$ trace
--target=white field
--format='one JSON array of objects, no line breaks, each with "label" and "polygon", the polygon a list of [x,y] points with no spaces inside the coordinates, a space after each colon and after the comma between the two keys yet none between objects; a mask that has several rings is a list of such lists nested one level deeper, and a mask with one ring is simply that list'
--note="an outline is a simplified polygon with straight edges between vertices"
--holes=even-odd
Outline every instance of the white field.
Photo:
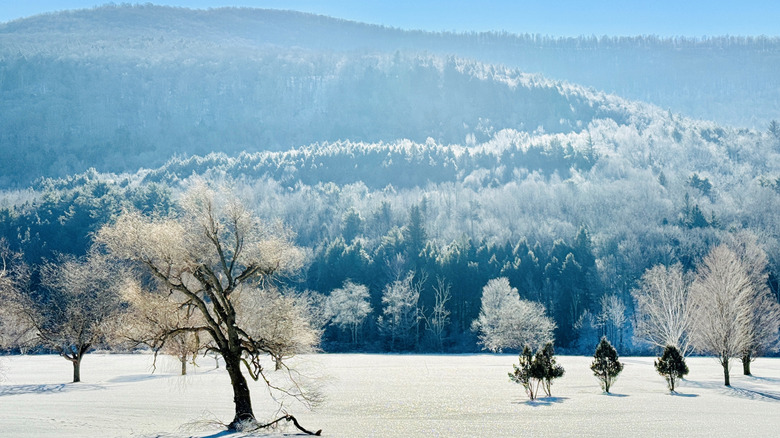
[{"label": "white field", "polygon": [[[625,367],[610,395],[603,394],[588,367],[592,357],[558,357],[567,374],[553,385],[553,396],[529,403],[521,386],[510,382],[507,376],[517,358],[513,355],[394,355],[324,354],[297,358],[298,368],[319,378],[326,400],[314,412],[289,402],[287,408],[307,429],[322,429],[325,437],[424,437],[611,436],[780,436],[780,359],[758,359],[753,365],[754,378],[742,376],[739,361],[732,364],[732,388],[722,386],[722,371],[712,358],[688,358],[691,374],[680,384],[677,396],[669,394],[662,378],[653,371],[653,358],[622,357]],[[3,381],[0,385],[0,436],[31,437],[196,436],[200,437],[233,436],[209,421],[232,419],[232,393],[224,368],[214,369],[214,359],[201,359],[200,367],[185,377],[177,375],[178,363],[168,358],[159,359],[157,371],[151,375],[151,356],[90,354],[83,360],[81,384],[67,383],[72,375],[70,363],[56,356],[22,356],[0,357]],[[251,383],[257,417],[275,418],[275,408],[262,384]],[[275,433],[296,434],[296,429],[286,428]]]}]

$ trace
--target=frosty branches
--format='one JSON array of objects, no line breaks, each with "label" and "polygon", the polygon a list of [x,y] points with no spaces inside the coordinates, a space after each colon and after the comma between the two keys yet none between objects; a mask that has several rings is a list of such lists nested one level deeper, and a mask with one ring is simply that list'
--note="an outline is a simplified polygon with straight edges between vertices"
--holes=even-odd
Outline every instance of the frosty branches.
[{"label": "frosty branches", "polygon": [[414,273],[410,272],[405,277],[387,285],[384,290],[382,298],[383,314],[378,319],[378,325],[388,341],[391,349],[399,348],[404,349],[414,346],[417,338],[415,330],[421,318],[418,303],[423,282],[414,282]]},{"label": "frosty branches", "polygon": [[689,298],[690,278],[684,274],[680,263],[669,267],[659,265],[647,270],[642,276],[639,288],[632,290],[636,311],[636,319],[635,336],[659,348],[664,348],[668,345],[677,347],[684,355],[689,353],[692,348],[689,340],[692,321],[691,302]]},{"label": "frosty branches", "polygon": [[[133,211],[124,213],[112,224],[104,227],[96,234],[96,241],[104,246],[116,257],[135,263],[158,281],[164,297],[178,309],[196,310],[190,318],[173,318],[159,325],[157,345],[184,333],[205,334],[210,340],[212,349],[222,355],[233,387],[236,412],[230,428],[254,419],[248,385],[241,369],[243,364],[253,379],[267,381],[260,357],[271,356],[278,368],[283,366],[283,359],[293,354],[313,348],[319,340],[319,331],[312,328],[306,317],[306,311],[294,299],[276,290],[271,282],[274,277],[293,273],[301,267],[304,253],[292,243],[291,233],[280,225],[263,223],[227,190],[214,191],[201,182],[196,182],[182,200],[183,211],[176,217],[152,218]],[[308,400],[303,390],[291,394],[303,401]],[[161,298],[159,294],[148,292],[144,295],[155,301]]]},{"label": "frosty branches", "polygon": [[752,340],[748,327],[752,318],[754,300],[756,296],[756,290],[747,270],[735,252],[722,245],[713,249],[705,258],[697,271],[697,277],[691,289],[691,297],[695,314],[693,334],[696,348],[703,352],[716,355],[724,370],[725,385],[729,387],[729,360],[740,355]]},{"label": "frosty branches", "polygon": [[333,315],[332,322],[335,325],[350,332],[351,340],[354,344],[358,343],[360,329],[365,320],[372,310],[369,301],[369,290],[365,285],[353,283],[352,281],[346,280],[341,288],[334,289],[331,293],[327,302],[329,313]]},{"label": "frosty branches", "polygon": [[496,352],[505,349],[519,349],[527,345],[537,348],[552,341],[552,335],[555,325],[551,319],[545,315],[545,309],[542,304],[520,299],[517,289],[511,287],[507,278],[491,279],[483,289],[482,300],[482,305],[478,318],[473,322],[472,329],[477,333],[480,343],[485,349]]}]

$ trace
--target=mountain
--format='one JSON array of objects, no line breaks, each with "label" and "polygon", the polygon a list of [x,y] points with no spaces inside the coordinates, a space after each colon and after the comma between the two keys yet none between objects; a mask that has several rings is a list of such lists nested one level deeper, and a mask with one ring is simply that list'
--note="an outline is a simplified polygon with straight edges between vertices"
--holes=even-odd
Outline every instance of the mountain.
[{"label": "mountain", "polygon": [[[776,86],[779,41],[768,39],[660,40],[656,38],[613,39],[605,38],[559,39],[501,34],[459,34],[412,32],[293,12],[231,8],[202,11],[165,7],[123,5],[37,16],[0,25],[0,153],[0,187],[24,187],[38,177],[61,177],[93,167],[106,172],[131,172],[141,167],[158,167],[174,156],[283,150],[315,143],[336,141],[383,142],[405,139],[467,145],[485,141],[501,129],[554,133],[579,132],[595,119],[614,119],[620,124],[640,116],[640,105],[573,84],[578,82],[659,103],[669,96],[693,99],[697,109],[723,108],[762,123],[775,115]],[[721,93],[740,96],[720,105],[711,104]],[[751,100],[749,110],[740,106],[740,99]],[[554,81],[527,71],[559,78]]]}]

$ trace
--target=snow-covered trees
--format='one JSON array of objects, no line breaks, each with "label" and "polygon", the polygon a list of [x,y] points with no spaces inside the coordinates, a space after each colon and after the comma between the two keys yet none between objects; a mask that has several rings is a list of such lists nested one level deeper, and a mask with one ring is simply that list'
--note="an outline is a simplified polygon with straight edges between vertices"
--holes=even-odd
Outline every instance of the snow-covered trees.
[{"label": "snow-covered trees", "polygon": [[328,313],[332,316],[331,323],[341,328],[349,331],[352,344],[358,344],[359,338],[360,330],[365,320],[372,310],[369,301],[369,290],[365,285],[353,283],[352,281],[346,280],[342,287],[333,290],[327,300]]},{"label": "snow-covered trees", "polygon": [[689,371],[684,358],[679,349],[675,346],[670,345],[665,347],[662,356],[658,360],[654,361],[654,365],[658,373],[665,378],[669,391],[674,393],[676,381],[686,375]]},{"label": "snow-covered trees", "polygon": [[618,353],[605,337],[602,338],[594,354],[594,360],[590,367],[594,375],[598,378],[603,391],[609,393],[612,386],[620,373],[623,369],[623,364],[618,361]]},{"label": "snow-covered trees", "polygon": [[422,283],[414,281],[414,273],[410,272],[403,278],[386,285],[382,295],[383,315],[378,317],[378,324],[391,350],[402,349],[407,349],[415,346],[418,339],[418,324],[421,318],[421,314],[418,305]]},{"label": "snow-covered trees", "polygon": [[506,349],[518,349],[526,345],[539,347],[552,340],[552,333],[556,324],[547,316],[543,304],[520,299],[517,288],[511,287],[507,278],[503,277],[489,281],[483,289],[480,314],[472,325],[472,330],[476,332],[483,348],[494,352]]},{"label": "snow-covered trees", "polygon": [[[255,421],[248,384],[242,370],[242,364],[253,379],[267,381],[261,360],[266,354],[276,361],[290,353],[290,331],[268,330],[264,323],[267,317],[279,321],[288,316],[297,319],[294,306],[270,299],[273,310],[263,306],[269,301],[264,294],[276,294],[268,289],[272,278],[297,271],[302,263],[302,252],[293,244],[290,232],[280,225],[263,223],[227,190],[214,191],[201,182],[196,182],[181,201],[182,211],[177,217],[148,217],[136,212],[125,212],[111,224],[103,227],[96,235],[96,240],[118,258],[134,263],[156,279],[167,293],[166,298],[181,306],[194,306],[201,318],[194,324],[184,321],[179,325],[165,329],[159,335],[163,339],[185,332],[199,333],[210,338],[211,348],[222,355],[233,388],[235,415],[228,427],[233,429]],[[293,334],[302,337],[293,340],[296,349],[300,343],[313,344],[318,338],[303,327]],[[290,394],[305,400],[308,393],[301,391]],[[145,292],[153,296],[155,290]],[[283,315],[273,314],[278,309]]]},{"label": "snow-covered trees", "polygon": [[631,291],[635,304],[636,316],[635,336],[643,341],[660,348],[664,348],[668,345],[677,347],[684,356],[690,351],[690,336],[692,320],[691,303],[689,292],[691,281],[690,277],[684,274],[681,264],[676,264],[669,267],[662,265],[658,265],[646,271],[641,278],[639,287]]}]

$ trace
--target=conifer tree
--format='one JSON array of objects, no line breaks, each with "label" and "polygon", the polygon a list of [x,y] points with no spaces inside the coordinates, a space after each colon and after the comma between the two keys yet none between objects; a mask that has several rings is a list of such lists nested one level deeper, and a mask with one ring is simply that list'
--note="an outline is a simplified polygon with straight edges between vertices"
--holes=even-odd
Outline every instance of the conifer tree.
[{"label": "conifer tree", "polygon": [[595,376],[599,379],[602,389],[605,393],[609,393],[611,387],[614,383],[617,377],[623,368],[623,364],[618,361],[618,355],[616,350],[609,342],[606,337],[602,338],[596,349],[593,362],[591,368]]},{"label": "conifer tree", "polygon": [[562,377],[564,374],[564,368],[560,365],[556,363],[556,359],[554,356],[554,348],[552,343],[548,341],[543,348],[538,351],[535,358],[537,362],[539,362],[543,370],[543,376],[542,380],[543,384],[543,388],[547,396],[551,396],[551,390],[552,380]]},{"label": "conifer tree", "polygon": [[514,372],[509,373],[510,380],[523,386],[530,400],[535,400],[538,394],[539,387],[544,377],[544,369],[541,363],[536,360],[529,345],[525,345],[523,350],[519,357],[519,365],[513,365]]},{"label": "conifer tree", "polygon": [[677,379],[681,378],[689,372],[683,356],[677,347],[669,345],[665,347],[663,354],[657,361],[654,361],[654,365],[658,373],[666,379],[670,392],[675,392],[675,383]]}]

